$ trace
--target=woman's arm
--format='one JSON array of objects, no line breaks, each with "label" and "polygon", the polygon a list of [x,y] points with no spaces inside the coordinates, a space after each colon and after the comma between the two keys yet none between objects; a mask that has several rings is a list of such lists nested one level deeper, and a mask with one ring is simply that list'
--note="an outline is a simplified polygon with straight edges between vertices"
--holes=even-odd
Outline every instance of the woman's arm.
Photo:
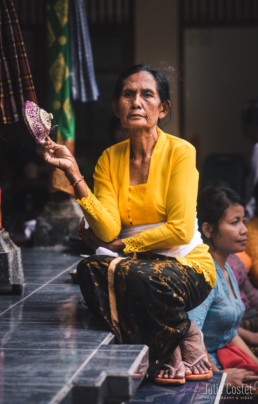
[{"label": "woman's arm", "polygon": [[248,344],[254,345],[258,345],[258,333],[253,332],[249,330],[247,330],[241,327],[239,327],[238,330],[238,335]]},{"label": "woman's arm", "polygon": [[90,190],[85,182],[75,159],[66,146],[57,144],[47,137],[46,142],[43,144],[38,146],[37,151],[40,156],[49,164],[64,171],[66,176],[74,188],[76,197],[77,197],[87,221],[94,232],[103,242],[112,242],[119,234],[121,227],[121,222],[117,204],[117,199],[108,174],[108,167],[105,168],[106,171],[103,177],[103,183],[102,185],[107,196],[107,208],[101,203],[98,200]]},{"label": "woman's arm", "polygon": [[255,364],[258,365],[258,358],[254,355],[250,349],[239,335],[238,335],[234,337],[231,342],[233,344],[239,348],[244,352],[251,358],[252,358]]}]

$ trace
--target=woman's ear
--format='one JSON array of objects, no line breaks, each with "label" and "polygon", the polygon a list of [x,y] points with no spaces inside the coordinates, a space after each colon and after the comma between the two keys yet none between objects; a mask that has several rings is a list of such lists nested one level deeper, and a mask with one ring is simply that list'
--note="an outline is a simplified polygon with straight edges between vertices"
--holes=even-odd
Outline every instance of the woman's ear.
[{"label": "woman's ear", "polygon": [[170,109],[171,105],[171,102],[168,100],[167,100],[161,104],[161,109],[159,115],[159,119],[163,119],[168,113]]},{"label": "woman's ear", "polygon": [[204,222],[202,225],[202,231],[208,241],[209,240],[211,239],[211,236],[213,232],[213,226],[207,222]]},{"label": "woman's ear", "polygon": [[115,116],[118,118],[120,117],[119,114],[118,101],[117,99],[113,99],[112,104],[112,108]]}]

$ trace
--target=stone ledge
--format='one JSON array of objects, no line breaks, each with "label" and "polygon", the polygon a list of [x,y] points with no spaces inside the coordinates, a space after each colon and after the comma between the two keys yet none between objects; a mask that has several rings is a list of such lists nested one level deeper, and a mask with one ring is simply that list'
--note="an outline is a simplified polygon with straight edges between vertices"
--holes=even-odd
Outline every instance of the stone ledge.
[{"label": "stone ledge", "polygon": [[71,403],[81,404],[85,403],[85,399],[87,396],[87,402],[94,404],[115,403],[119,403],[132,398],[143,379],[146,373],[148,366],[148,347],[144,345],[102,345],[91,359],[79,374],[73,381],[73,386],[71,394],[72,398]]}]

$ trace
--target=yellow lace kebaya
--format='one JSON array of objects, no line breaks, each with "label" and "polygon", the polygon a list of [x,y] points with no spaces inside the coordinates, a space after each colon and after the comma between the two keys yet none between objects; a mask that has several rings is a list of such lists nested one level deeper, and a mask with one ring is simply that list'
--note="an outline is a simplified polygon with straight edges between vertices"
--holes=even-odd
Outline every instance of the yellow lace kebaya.
[{"label": "yellow lace kebaya", "polygon": [[[130,148],[130,139],[112,146],[104,151],[96,166],[94,176],[94,194],[89,190],[89,196],[78,200],[87,221],[96,235],[105,242],[109,242],[118,237],[122,226],[132,226],[165,222],[154,228],[145,230],[136,235],[122,240],[125,245],[124,253],[153,251],[159,249],[167,249],[190,243],[194,233],[196,210],[196,203],[198,187],[198,172],[196,168],[196,155],[195,148],[185,140],[166,134],[158,128],[158,139],[152,154],[147,183],[131,186],[129,170]],[[214,288],[215,282],[215,267],[212,259],[205,244],[201,244],[190,252],[186,257],[176,259],[183,264],[194,267],[199,273],[203,273],[207,282]]]}]

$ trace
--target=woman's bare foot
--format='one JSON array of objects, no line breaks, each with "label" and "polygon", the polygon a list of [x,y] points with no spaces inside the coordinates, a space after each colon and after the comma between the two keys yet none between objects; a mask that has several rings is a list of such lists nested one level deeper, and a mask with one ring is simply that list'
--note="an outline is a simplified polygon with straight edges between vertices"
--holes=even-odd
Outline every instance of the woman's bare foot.
[{"label": "woman's bare foot", "polygon": [[[180,343],[181,353],[185,366],[185,376],[193,374],[195,375],[204,374],[210,371],[212,367],[207,358],[207,356],[205,353],[205,346],[203,342],[203,337],[202,333],[197,326],[192,320],[190,327],[186,335]],[[192,366],[186,366],[188,365],[195,364]],[[197,359],[200,358],[200,360]]]},{"label": "woman's bare foot", "polygon": [[184,365],[182,362],[181,351],[179,346],[177,346],[167,363],[169,366],[168,368],[165,364],[164,366],[156,376],[156,378],[167,379],[183,379],[185,376],[185,370]]}]

